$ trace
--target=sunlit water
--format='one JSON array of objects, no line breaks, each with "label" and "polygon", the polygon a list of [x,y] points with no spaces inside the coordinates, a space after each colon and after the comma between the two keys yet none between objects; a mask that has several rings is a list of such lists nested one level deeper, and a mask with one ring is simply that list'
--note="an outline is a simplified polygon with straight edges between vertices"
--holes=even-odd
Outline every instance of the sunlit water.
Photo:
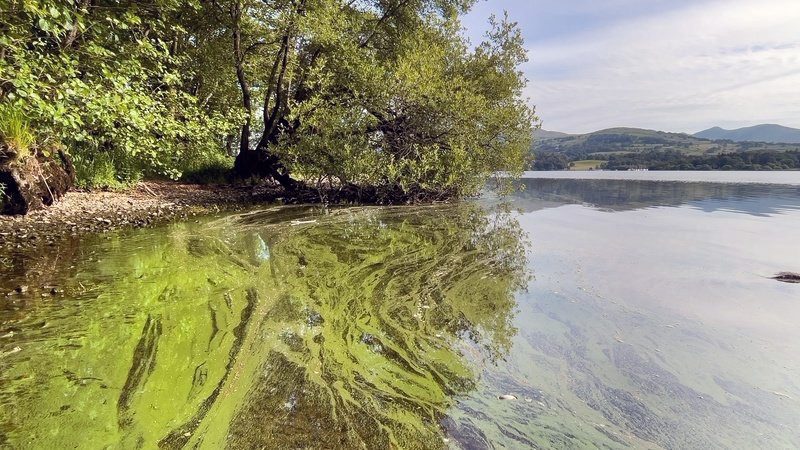
[{"label": "sunlit water", "polygon": [[[24,283],[29,292],[0,299],[0,448],[511,448],[795,448],[800,444],[800,287],[768,279],[780,271],[800,271],[800,187],[784,185],[707,184],[635,181],[526,179],[524,191],[505,199],[490,194],[483,201],[433,207],[320,209],[301,207],[277,208],[95,238],[54,249],[50,254],[1,255],[0,286],[4,293]],[[50,297],[51,285],[66,293]]]}]

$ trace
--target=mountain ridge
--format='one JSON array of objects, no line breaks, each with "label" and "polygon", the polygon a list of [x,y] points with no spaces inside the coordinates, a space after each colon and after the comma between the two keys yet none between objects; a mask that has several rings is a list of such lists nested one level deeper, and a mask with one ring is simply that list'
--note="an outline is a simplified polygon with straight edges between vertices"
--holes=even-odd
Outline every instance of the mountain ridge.
[{"label": "mountain ridge", "polygon": [[800,143],[800,129],[792,128],[776,124],[760,124],[758,125],[729,130],[717,126],[699,132],[692,135],[695,137],[713,140],[728,140],[736,142],[759,142],[772,143],[795,144]]},{"label": "mountain ridge", "polygon": [[583,134],[567,134],[538,129],[534,135],[533,152],[538,153],[563,153],[572,158],[593,159],[589,156],[619,153],[638,153],[652,151],[672,151],[690,155],[707,155],[723,153],[735,153],[749,151],[779,151],[800,150],[800,143],[774,143],[726,140],[715,140],[688,134],[626,127],[616,127]]}]

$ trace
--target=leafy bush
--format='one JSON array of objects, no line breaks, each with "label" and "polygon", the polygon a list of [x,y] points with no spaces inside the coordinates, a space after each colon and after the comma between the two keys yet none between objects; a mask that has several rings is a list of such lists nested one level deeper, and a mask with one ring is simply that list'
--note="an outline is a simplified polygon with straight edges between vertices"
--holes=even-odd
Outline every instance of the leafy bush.
[{"label": "leafy bush", "polygon": [[[133,182],[144,176],[165,176],[177,180],[185,166],[221,154],[223,137],[235,132],[241,113],[234,107],[224,114],[207,108],[188,88],[194,76],[185,54],[176,53],[166,38],[182,34],[182,30],[176,21],[184,2],[160,2],[152,8],[139,8],[135,3],[123,3],[116,7],[91,10],[86,2],[40,1],[36,2],[12,2],[0,19],[0,46],[5,53],[0,62],[0,101],[6,110],[26,112],[38,135],[62,143],[74,160],[80,184],[91,186],[118,186]],[[17,132],[14,145],[24,145],[23,136]]]}]

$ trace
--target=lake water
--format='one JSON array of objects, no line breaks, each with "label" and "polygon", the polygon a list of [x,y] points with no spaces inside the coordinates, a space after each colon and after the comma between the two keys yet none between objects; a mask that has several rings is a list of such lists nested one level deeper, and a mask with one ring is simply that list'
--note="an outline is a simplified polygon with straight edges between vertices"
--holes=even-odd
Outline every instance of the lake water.
[{"label": "lake water", "polygon": [[[23,283],[31,287],[27,293],[0,299],[0,447],[21,448],[539,448],[800,448],[800,285],[783,284],[768,278],[781,271],[800,271],[800,174],[795,172],[793,184],[755,184],[529,178],[522,181],[525,190],[506,198],[494,195],[458,205],[397,208],[274,208],[86,239],[37,255],[0,255],[0,287],[4,293]],[[65,294],[49,297],[51,285]]]},{"label": "lake water", "polygon": [[605,171],[600,170],[596,171],[554,171],[526,172],[524,177],[533,178],[564,179],[589,179],[657,181],[732,183],[737,184],[747,183],[752,184],[777,184],[800,185],[800,171]]}]

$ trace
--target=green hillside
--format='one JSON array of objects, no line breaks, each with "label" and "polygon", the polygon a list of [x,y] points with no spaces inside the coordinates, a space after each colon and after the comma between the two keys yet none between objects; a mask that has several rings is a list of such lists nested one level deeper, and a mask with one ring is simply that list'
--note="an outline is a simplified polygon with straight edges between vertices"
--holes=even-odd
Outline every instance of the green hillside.
[{"label": "green hillside", "polygon": [[642,153],[655,151],[678,152],[688,155],[714,155],[722,153],[736,153],[748,151],[781,151],[800,150],[800,144],[776,144],[748,142],[714,141],[683,134],[633,128],[613,128],[586,134],[574,135],[544,139],[535,139],[533,146],[534,153],[563,153],[573,160],[587,160],[612,154]]}]

